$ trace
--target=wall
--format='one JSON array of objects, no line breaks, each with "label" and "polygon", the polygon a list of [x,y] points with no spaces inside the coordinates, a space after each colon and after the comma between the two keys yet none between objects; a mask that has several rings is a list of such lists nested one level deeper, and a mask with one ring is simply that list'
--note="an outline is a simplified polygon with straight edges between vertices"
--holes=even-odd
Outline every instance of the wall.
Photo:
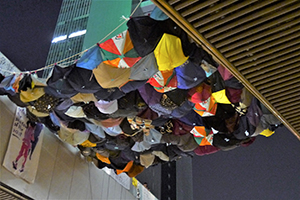
[{"label": "wall", "polygon": [[103,171],[95,167],[93,163],[89,163],[85,159],[81,157],[77,149],[60,141],[50,132],[48,130],[44,132],[43,142],[36,179],[33,184],[29,184],[23,180],[16,177],[2,166],[3,161],[9,140],[16,107],[6,96],[0,96],[0,159],[1,163],[0,172],[0,181],[34,199],[101,199],[128,200],[135,199],[131,193],[120,185],[112,178]]}]

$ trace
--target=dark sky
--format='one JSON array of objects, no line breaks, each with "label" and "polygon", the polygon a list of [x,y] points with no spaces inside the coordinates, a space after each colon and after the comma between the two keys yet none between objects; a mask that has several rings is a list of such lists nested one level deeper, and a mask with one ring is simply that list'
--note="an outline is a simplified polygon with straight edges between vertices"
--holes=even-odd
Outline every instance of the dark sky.
[{"label": "dark sky", "polygon": [[284,127],[276,130],[275,134],[267,138],[263,136],[258,136],[253,144],[247,147],[241,147],[225,152],[219,152],[206,156],[193,158],[193,190],[195,200],[284,200],[293,200],[300,199],[300,142],[295,136]]},{"label": "dark sky", "polygon": [[[207,200],[252,200],[256,200],[260,199],[264,200],[285,199],[291,200],[300,199],[300,143],[295,136],[290,133],[286,128],[280,128],[274,135],[268,138],[261,136],[250,146],[246,148],[242,147],[226,152],[222,152],[202,157],[195,157],[193,160],[193,179],[194,199],[198,200],[202,199]],[[5,1],[0,1],[0,22],[1,26],[0,37],[0,51],[6,55],[19,69],[24,70],[37,69],[44,66],[52,38],[59,10],[61,4],[61,0],[33,0],[27,1],[15,0],[9,0]]]},{"label": "dark sky", "polygon": [[0,22],[1,26],[0,37],[0,51],[20,69],[23,70],[37,69],[43,67],[45,64],[53,35],[62,0],[32,0],[28,1],[18,0],[3,1],[0,1]]}]

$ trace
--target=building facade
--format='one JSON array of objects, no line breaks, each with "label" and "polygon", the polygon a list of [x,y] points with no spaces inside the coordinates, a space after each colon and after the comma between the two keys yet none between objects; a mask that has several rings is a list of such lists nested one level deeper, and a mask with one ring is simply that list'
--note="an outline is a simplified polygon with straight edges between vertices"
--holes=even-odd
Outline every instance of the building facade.
[{"label": "building facade", "polygon": [[[46,66],[54,63],[61,60],[65,59],[82,51],[82,47],[84,40],[85,35],[88,22],[90,9],[92,0],[82,0],[78,1],[72,0],[63,0],[62,4],[56,27],[54,33],[53,39],[51,44],[46,62]],[[78,58],[78,55],[66,60],[66,62],[74,60]],[[44,71],[43,77],[46,77],[48,74],[50,69]]]}]

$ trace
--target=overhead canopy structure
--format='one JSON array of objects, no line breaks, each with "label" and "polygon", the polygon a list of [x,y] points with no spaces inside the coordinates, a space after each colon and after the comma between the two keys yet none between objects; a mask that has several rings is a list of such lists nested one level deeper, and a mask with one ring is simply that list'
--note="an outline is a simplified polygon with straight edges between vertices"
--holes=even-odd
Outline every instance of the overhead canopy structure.
[{"label": "overhead canopy structure", "polygon": [[300,140],[300,56],[300,41],[299,36],[300,32],[300,2],[295,0],[283,1],[237,1],[227,0],[223,1],[213,0],[200,1],[196,0],[185,1],[181,0],[152,0],[159,8],[175,22],[197,43],[203,46],[204,49],[214,56],[216,60],[224,66],[255,96]]}]

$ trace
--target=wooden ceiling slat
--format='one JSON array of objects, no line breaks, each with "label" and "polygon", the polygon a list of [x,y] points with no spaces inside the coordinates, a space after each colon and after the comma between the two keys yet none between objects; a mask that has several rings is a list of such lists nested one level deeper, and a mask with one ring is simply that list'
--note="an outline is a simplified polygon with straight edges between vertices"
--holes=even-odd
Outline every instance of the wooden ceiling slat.
[{"label": "wooden ceiling slat", "polygon": [[[266,78],[262,80],[257,82],[252,82],[253,85],[259,89],[264,88],[270,86],[275,83],[278,84],[285,81],[290,79],[291,78],[295,77],[296,78],[300,76],[300,68],[296,68],[296,69],[288,71],[282,73],[278,73],[273,75],[269,75],[265,77]],[[269,83],[272,82],[274,83]]]},{"label": "wooden ceiling slat", "polygon": [[[241,51],[236,55],[229,58],[227,57],[231,63],[237,60],[243,59],[243,60],[248,58],[249,56],[257,54],[257,55],[261,54],[259,53],[264,50],[290,41],[299,38],[300,32],[296,32],[299,31],[293,28],[286,31],[277,33],[278,34],[273,35],[269,38],[265,38],[258,41],[254,42],[247,46],[247,51],[243,50]],[[271,42],[265,43],[266,40]],[[290,35],[291,32],[295,32],[291,34]],[[300,31],[300,27],[299,25],[299,29]]]},{"label": "wooden ceiling slat", "polygon": [[[258,34],[251,35],[247,37],[247,40],[241,40],[238,42],[232,43],[225,46],[219,48],[222,53],[227,57],[238,54],[238,53],[251,48],[250,45],[255,42],[263,38],[266,40],[263,42],[268,41],[268,38],[264,38],[268,36],[272,39],[272,35],[278,33],[280,34],[280,32],[285,30],[286,29],[292,29],[293,31],[294,25],[298,31],[299,29],[299,21],[295,20],[293,20],[285,23],[281,23],[279,26],[275,26]],[[218,46],[218,43],[215,43],[216,46]]]},{"label": "wooden ceiling slat", "polygon": [[202,33],[208,30],[210,30],[225,23],[238,18],[242,16],[247,14],[248,13],[255,11],[257,8],[261,8],[268,5],[272,3],[271,1],[262,1],[254,6],[250,6],[245,9],[240,10],[240,12],[237,12],[228,16],[221,20],[213,22],[197,30],[201,33]]},{"label": "wooden ceiling slat", "polygon": [[[213,0],[209,1],[203,1],[202,3],[198,4],[195,6],[181,13],[181,15],[185,17],[186,16],[190,15],[196,12],[198,12],[202,9],[204,9],[211,5],[215,3],[219,1],[217,0]],[[196,3],[200,1],[197,0],[195,1],[188,1],[184,3],[190,5],[192,5],[189,3]],[[175,6],[175,10],[179,10],[176,8]]]},{"label": "wooden ceiling slat", "polygon": [[209,23],[210,22],[220,18],[224,18],[226,14],[232,13],[243,8],[244,7],[248,6],[253,3],[255,3],[255,1],[248,0],[248,1],[239,2],[239,4],[236,4],[230,7],[224,9],[217,13],[215,13],[209,17],[207,17],[197,21],[198,22],[193,23],[193,25],[196,29],[197,28],[201,26],[205,26],[204,25]]},{"label": "wooden ceiling slat", "polygon": [[[238,20],[235,20],[231,22],[231,23],[221,27],[220,29],[216,29],[205,34],[205,37],[209,38],[214,36],[218,35],[210,40],[213,43],[222,40],[231,36],[238,33],[251,28],[258,25],[271,20],[287,13],[296,9],[297,9],[297,6],[294,6],[283,9],[279,9],[286,6],[291,3],[293,3],[297,0],[292,0],[294,1],[282,1],[281,3],[268,7],[260,11],[255,12],[249,16],[242,17]],[[271,26],[264,26],[260,28],[262,28],[266,29]],[[219,44],[215,47],[219,48],[222,43]],[[227,30],[231,30],[229,31],[227,33]],[[220,35],[220,31],[222,31],[221,33]],[[270,13],[269,15],[267,14]]]},{"label": "wooden ceiling slat", "polygon": [[[211,13],[216,12],[224,7],[225,7],[238,1],[239,0],[233,0],[229,1],[225,1],[212,7],[208,7],[208,8],[203,10],[202,12],[198,12],[190,17],[186,19],[190,22],[192,22],[202,17],[204,18],[205,17]],[[184,16],[183,12],[182,15],[183,16]],[[208,17],[209,19],[209,16]]]}]

